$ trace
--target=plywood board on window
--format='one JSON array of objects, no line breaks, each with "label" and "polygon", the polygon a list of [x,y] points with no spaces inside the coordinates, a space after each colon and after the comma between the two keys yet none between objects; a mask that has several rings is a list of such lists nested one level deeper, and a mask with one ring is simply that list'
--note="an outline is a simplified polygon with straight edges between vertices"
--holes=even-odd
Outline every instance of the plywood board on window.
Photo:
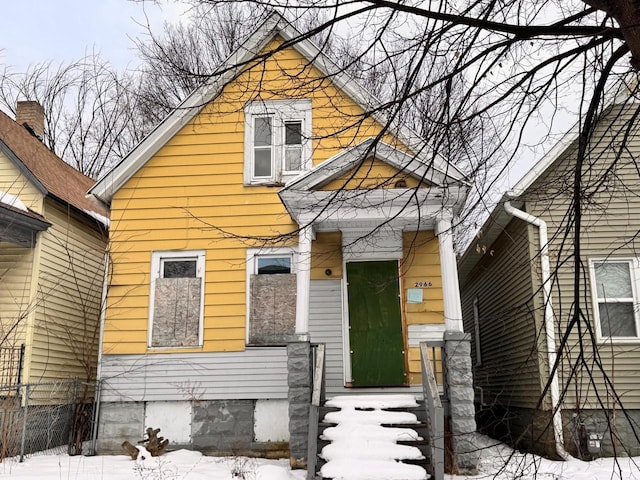
[{"label": "plywood board on window", "polygon": [[249,343],[258,345],[286,343],[288,336],[295,333],[296,302],[297,281],[295,274],[276,274],[272,275],[251,275],[251,297],[250,334]]},{"label": "plywood board on window", "polygon": [[160,278],[155,281],[153,326],[152,331],[152,347],[173,347],[198,345],[201,296],[201,278]]}]

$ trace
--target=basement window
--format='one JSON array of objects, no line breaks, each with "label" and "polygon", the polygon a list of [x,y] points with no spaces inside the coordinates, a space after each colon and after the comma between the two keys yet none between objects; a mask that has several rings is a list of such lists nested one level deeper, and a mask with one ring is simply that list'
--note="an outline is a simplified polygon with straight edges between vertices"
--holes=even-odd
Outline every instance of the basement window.
[{"label": "basement window", "polygon": [[614,340],[637,340],[640,332],[638,324],[636,274],[635,261],[630,259],[614,260],[591,260],[590,264],[591,268],[592,292],[594,303],[594,312],[597,323],[598,338]]},{"label": "basement window", "polygon": [[294,266],[294,256],[291,249],[274,249],[274,254],[248,254],[247,274],[248,290],[248,327],[247,344],[256,346],[269,345],[284,345],[295,333],[297,284],[297,277],[293,270]]},{"label": "basement window", "polygon": [[150,324],[149,347],[198,347],[202,345],[203,298],[204,294],[204,261],[205,257],[203,251],[171,251],[169,252],[153,252],[152,257],[152,277],[150,297]]}]

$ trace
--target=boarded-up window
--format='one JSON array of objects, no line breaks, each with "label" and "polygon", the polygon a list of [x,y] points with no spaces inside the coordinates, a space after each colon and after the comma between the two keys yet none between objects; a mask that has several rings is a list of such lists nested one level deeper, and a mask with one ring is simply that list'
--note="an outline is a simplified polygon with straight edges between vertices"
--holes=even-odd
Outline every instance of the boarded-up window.
[{"label": "boarded-up window", "polygon": [[152,346],[156,347],[177,346],[198,346],[199,333],[201,278],[158,278],[155,283],[154,316],[152,336]]},{"label": "boarded-up window", "polygon": [[253,345],[269,345],[286,343],[295,332],[297,283],[295,274],[281,273],[265,274],[250,275],[250,322],[249,343]]},{"label": "boarded-up window", "polygon": [[153,258],[153,268],[157,276],[153,283],[153,295],[152,326],[150,342],[151,347],[188,347],[199,346],[202,314],[201,310],[202,304],[204,255],[187,256],[182,252],[156,252]]}]

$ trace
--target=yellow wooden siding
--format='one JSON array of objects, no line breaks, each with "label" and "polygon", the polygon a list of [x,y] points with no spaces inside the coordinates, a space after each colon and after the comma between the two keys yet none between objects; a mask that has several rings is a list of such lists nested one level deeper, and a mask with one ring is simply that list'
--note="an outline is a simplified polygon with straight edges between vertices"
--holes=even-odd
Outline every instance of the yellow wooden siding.
[{"label": "yellow wooden siding", "polygon": [[413,177],[406,172],[402,172],[395,168],[378,160],[370,159],[366,160],[359,166],[333,180],[320,189],[329,191],[345,189],[347,190],[360,189],[389,188],[396,188],[396,183],[402,181],[406,184],[401,188],[417,188],[422,184],[419,180]]},{"label": "yellow wooden siding", "polygon": [[34,321],[29,360],[29,381],[41,381],[77,377],[87,380],[95,378],[103,276],[104,255],[107,235],[93,230],[91,225],[52,200],[46,200],[44,216],[54,224],[41,236],[40,271],[38,282],[36,317]]},{"label": "yellow wooden siding", "polygon": [[[422,383],[422,373],[420,347],[409,347],[408,351],[409,379],[411,384],[413,385]],[[435,369],[432,365],[436,379],[436,381],[439,385],[443,385],[444,381],[442,354],[442,349],[438,348],[434,350],[435,356]]]},{"label": "yellow wooden siding", "polygon": [[[423,324],[444,323],[444,310],[438,238],[434,235],[433,231],[422,231],[418,232],[404,232],[403,237],[403,249],[404,255],[401,263],[402,297],[407,324]],[[407,289],[421,288],[423,296],[423,303],[407,304]]]},{"label": "yellow wooden siding", "polygon": [[[439,248],[439,242],[433,231],[421,231],[417,232],[403,232],[403,258],[400,265],[403,313],[407,325],[438,324],[444,323],[444,310]],[[410,347],[408,356],[409,378],[410,384],[421,384],[421,368],[419,347]],[[422,303],[407,303],[407,289],[422,289],[423,299]]]},{"label": "yellow wooden siding", "polygon": [[25,206],[38,213],[42,213],[42,208],[43,196],[27,178],[22,173],[14,163],[2,153],[0,151],[0,192],[6,192],[19,198],[25,205]]},{"label": "yellow wooden siding", "polygon": [[[311,280],[325,280],[342,278],[342,257],[341,232],[332,232],[328,233],[322,232],[316,235],[316,239],[312,244],[311,267]],[[327,276],[328,270],[330,270],[330,274]]]},{"label": "yellow wooden siding", "polygon": [[[243,350],[245,341],[246,249],[265,245],[261,238],[275,238],[277,245],[297,245],[296,228],[277,196],[278,186],[243,186],[244,150],[244,104],[255,99],[271,100],[293,98],[308,98],[312,99],[313,147],[313,163],[317,164],[380,131],[381,127],[370,119],[363,119],[363,110],[338,90],[291,47],[243,74],[225,87],[218,97],[171,139],[115,194],[111,206],[111,252],[114,265],[108,304],[103,349],[110,353],[143,353],[147,351],[149,276],[152,251],[205,249],[206,265],[204,311],[204,344],[201,351]],[[332,277],[341,276],[341,267],[332,259]],[[328,268],[314,262],[314,279]],[[329,249],[320,238],[314,249]],[[272,49],[282,41],[277,39],[265,48]],[[398,143],[387,135],[384,140],[391,144]]]},{"label": "yellow wooden siding", "polygon": [[7,242],[0,242],[0,332],[1,346],[18,346],[26,341],[25,334],[29,316],[33,310],[33,305],[30,301],[30,294],[32,287],[31,281],[32,277],[32,265],[34,254],[34,249],[20,247]]}]

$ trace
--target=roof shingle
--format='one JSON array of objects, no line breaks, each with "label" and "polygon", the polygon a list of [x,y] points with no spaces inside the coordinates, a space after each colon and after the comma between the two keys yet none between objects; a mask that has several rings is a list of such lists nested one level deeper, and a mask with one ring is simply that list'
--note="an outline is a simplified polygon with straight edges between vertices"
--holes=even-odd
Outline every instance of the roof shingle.
[{"label": "roof shingle", "polygon": [[34,176],[44,185],[49,194],[58,198],[82,211],[92,211],[108,217],[108,211],[86,196],[86,192],[94,185],[94,180],[86,176],[66,163],[45,146],[42,142],[33,136],[23,127],[17,123],[2,111],[0,111],[0,138],[5,144]]}]

